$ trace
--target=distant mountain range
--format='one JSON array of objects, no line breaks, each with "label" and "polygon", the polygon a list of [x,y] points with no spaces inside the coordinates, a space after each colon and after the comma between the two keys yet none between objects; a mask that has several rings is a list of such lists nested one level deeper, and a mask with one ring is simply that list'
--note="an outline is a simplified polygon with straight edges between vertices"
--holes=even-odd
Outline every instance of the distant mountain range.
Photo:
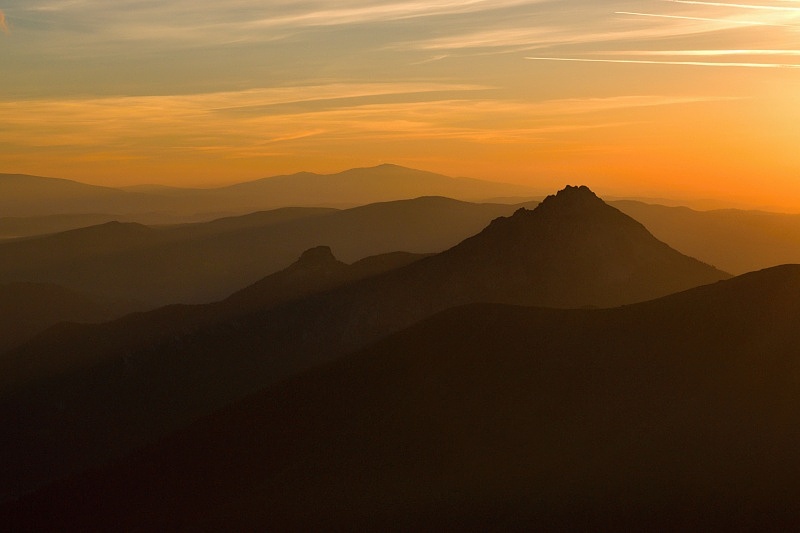
[{"label": "distant mountain range", "polygon": [[0,443],[0,455],[9,458],[4,468],[13,492],[30,488],[45,479],[112,457],[257,389],[354,350],[445,309],[466,303],[489,302],[561,307],[604,307],[633,303],[730,277],[725,273],[675,251],[654,238],[637,222],[606,204],[585,187],[567,187],[531,211],[520,207],[511,217],[499,217],[479,233],[445,252],[421,259],[405,254],[393,254],[345,266],[334,258],[328,248],[316,248],[304,254],[296,265],[273,275],[217,304],[198,306],[173,306],[99,325],[65,325],[53,328],[0,359],[0,426],[8,428],[8,438]]},{"label": "distant mountain range", "polygon": [[698,211],[683,207],[669,207],[630,201],[616,201],[611,204],[646,226],[656,237],[682,252],[732,273],[739,274],[787,263],[800,263],[800,215],[729,209],[706,211]]},{"label": "distant mountain range", "polygon": [[[113,222],[165,225],[201,223],[227,215],[225,226],[234,229],[237,216],[250,215],[240,221],[255,231],[259,220],[273,218],[271,214],[255,214],[266,209],[277,212],[288,206],[325,206],[284,212],[297,219],[347,206],[435,195],[463,199],[491,198],[490,203],[535,206],[542,198],[529,193],[522,196],[498,196],[494,194],[507,185],[445,176],[391,165],[351,170],[328,176],[306,173],[273,177],[216,189],[187,189],[150,185],[117,189],[91,186],[65,180],[0,174],[0,241],[23,237],[33,237]],[[731,273],[738,274],[780,264],[800,263],[800,215],[729,209],[700,211],[678,206],[654,205],[667,199],[652,199],[645,202],[620,199],[608,202],[643,224],[649,231],[675,249]],[[305,248],[319,244],[331,244],[344,259],[351,261],[372,254],[393,251],[388,235],[386,248],[367,247],[357,258],[333,240],[313,242],[306,240],[285,253],[278,250],[273,260],[262,255],[263,268],[236,261],[224,276],[230,283],[211,282],[208,291],[189,291],[187,282],[181,290],[174,287],[177,266],[191,274],[205,264],[222,264],[224,252],[216,245],[166,245],[166,251],[152,252],[170,260],[162,263],[177,265],[173,272],[152,271],[158,262],[149,257],[149,274],[136,281],[131,276],[117,284],[131,288],[127,295],[117,287],[106,287],[112,297],[131,297],[130,292],[139,291],[143,299],[150,292],[159,292],[154,303],[199,302],[221,297],[285,265]],[[25,281],[56,283],[76,290],[93,292],[96,288],[86,280],[106,278],[103,273],[75,264],[54,277],[38,265],[20,265],[27,276],[0,274],[0,282]],[[484,217],[479,227],[469,222],[438,248],[431,247],[425,236],[437,227],[419,228],[418,239],[404,238],[408,251],[439,252],[469,235],[491,220]],[[202,224],[187,232],[186,227],[153,244],[175,243],[196,231],[198,236],[204,232]],[[147,289],[145,280],[159,280],[165,291]],[[194,286],[199,287],[209,283],[208,276],[199,275]],[[494,217],[509,214],[508,208],[496,207]],[[90,260],[91,250],[84,250],[84,260]],[[329,233],[321,235],[326,238],[338,226],[334,223]],[[238,252],[228,252],[227,257],[234,258]],[[98,282],[114,285],[113,279]],[[441,218],[450,216],[445,209]]]},{"label": "distant mountain range", "polygon": [[76,214],[106,213],[115,215],[168,216],[196,217],[204,213],[208,219],[228,214],[239,214],[284,207],[349,207],[371,203],[428,196],[439,196],[472,201],[501,196],[531,196],[532,190],[523,186],[465,178],[454,178],[434,173],[387,164],[369,168],[360,168],[329,175],[323,175],[304,172],[285,176],[276,176],[214,189],[187,189],[151,186],[121,189],[88,185],[69,180],[0,173],[0,212],[5,217],[25,217]]}]

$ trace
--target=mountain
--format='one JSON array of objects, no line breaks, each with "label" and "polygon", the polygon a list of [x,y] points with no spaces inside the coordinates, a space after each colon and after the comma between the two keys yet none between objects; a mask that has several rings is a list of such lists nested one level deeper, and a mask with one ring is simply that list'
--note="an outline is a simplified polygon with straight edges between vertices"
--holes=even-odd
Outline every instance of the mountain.
[{"label": "mountain", "polygon": [[345,262],[352,262],[368,256],[402,250],[419,253],[439,252],[480,230],[494,218],[512,212],[514,207],[504,205],[467,203],[443,198],[426,197],[417,199],[373,204],[341,211],[325,208],[286,208],[221,219],[210,222],[166,227],[147,227],[130,223],[112,223],[43,237],[0,243],[0,283],[19,281],[54,283],[66,287],[112,298],[144,301],[154,306],[176,303],[201,303],[221,299],[290,263],[304,250],[320,244],[331,245]]},{"label": "mountain", "polygon": [[15,174],[0,174],[0,212],[5,217],[24,217],[50,215],[95,213],[99,211],[110,213],[127,213],[143,209],[157,201],[158,197],[138,193],[128,192],[113,188],[89,185],[70,180]]},{"label": "mountain", "polygon": [[88,185],[69,180],[22,175],[0,174],[0,213],[7,217],[26,217],[48,215],[103,213],[131,216],[135,215],[152,217],[156,214],[190,217],[195,220],[204,213],[208,220],[226,214],[241,214],[255,211],[294,206],[317,207],[349,207],[371,203],[428,196],[443,196],[465,200],[479,200],[499,196],[530,195],[529,189],[523,186],[465,178],[454,178],[434,173],[387,164],[375,167],[353,169],[335,174],[323,175],[304,172],[291,175],[271,177],[224,187],[206,189],[153,186],[128,187],[121,189]]},{"label": "mountain", "polygon": [[418,278],[438,278],[434,291],[451,301],[461,298],[467,301],[499,302],[556,307],[612,306],[650,299],[726,277],[725,273],[677,252],[655,238],[639,223],[604,202],[585,186],[568,187],[549,197],[533,210],[521,208],[512,217],[496,219],[481,233],[418,266],[426,271]]},{"label": "mountain", "polygon": [[[103,324],[59,324],[23,347],[0,356],[0,423],[5,429],[0,441],[0,454],[7,459],[0,468],[0,500],[29,490],[41,483],[119,455],[193,419],[261,387],[265,372],[270,375],[276,372],[274,361],[261,361],[259,353],[241,353],[249,336],[258,335],[258,331],[240,332],[243,321],[252,313],[263,313],[272,308],[416,262],[422,256],[399,252],[366,258],[348,265],[335,259],[329,247],[308,249],[294,264],[219,302],[203,305],[174,305],[128,316]],[[24,319],[26,302],[21,312],[9,309],[8,325],[11,330],[15,321]],[[49,318],[55,309],[67,307],[54,298],[52,311],[45,311],[36,325]],[[4,300],[0,291],[0,313]]]},{"label": "mountain", "polygon": [[333,175],[323,175],[305,172],[291,175],[272,177],[225,187],[218,190],[224,197],[241,195],[268,198],[273,206],[296,205],[331,205],[335,206],[364,204],[401,199],[409,199],[421,196],[442,196],[462,200],[479,201],[492,197],[530,194],[530,190],[523,186],[465,178],[454,178],[435,173],[388,164],[375,167],[350,169]]},{"label": "mountain", "polygon": [[56,233],[101,224],[118,220],[119,216],[96,214],[79,214],[75,215],[57,215],[26,217],[0,217],[0,239],[11,239]]},{"label": "mountain", "polygon": [[698,211],[683,207],[670,207],[630,201],[611,202],[617,208],[642,223],[658,238],[684,253],[701,259],[726,271],[739,274],[781,264],[800,263],[800,215],[729,209],[708,211]]},{"label": "mountain", "polygon": [[215,530],[401,529],[406,530],[500,529],[507,530],[794,530],[800,522],[800,488],[798,355],[800,346],[800,266],[783,266],[742,276],[640,304],[600,310],[561,310],[478,304],[451,309],[343,359],[304,374],[237,403],[116,464],[55,485],[2,510],[3,521],[20,530],[186,529]]},{"label": "mountain", "polygon": [[132,302],[109,302],[100,300],[89,295],[72,291],[56,285],[31,283],[12,283],[0,285],[0,354],[22,343],[51,326],[60,322],[104,322],[136,310],[137,306]]},{"label": "mountain", "polygon": [[[569,187],[548,198],[532,212],[521,208],[512,217],[495,219],[484,230],[447,251],[400,266],[394,262],[399,256],[367,261],[365,266],[384,268],[383,273],[320,288],[294,300],[276,298],[285,285],[300,287],[287,272],[255,286],[217,306],[199,306],[188,315],[179,308],[168,308],[97,326],[68,326],[54,328],[9,354],[0,370],[0,427],[7,427],[14,436],[0,451],[23,480],[20,486],[28,487],[30,472],[52,476],[66,465],[86,465],[152,438],[243,395],[340,356],[448,308],[471,302],[492,302],[565,307],[610,306],[639,301],[725,278],[726,274],[678,253],[651,236],[641,225],[604,203],[585,187]],[[314,252],[324,269],[341,268],[328,252]],[[324,277],[317,273],[311,278],[318,283]],[[354,263],[350,269],[364,268],[364,263]]]}]

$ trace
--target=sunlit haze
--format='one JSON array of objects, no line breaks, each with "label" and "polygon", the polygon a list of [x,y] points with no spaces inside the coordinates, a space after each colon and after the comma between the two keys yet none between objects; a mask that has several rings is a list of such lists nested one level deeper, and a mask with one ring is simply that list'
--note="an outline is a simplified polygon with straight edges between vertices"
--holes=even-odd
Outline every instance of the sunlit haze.
[{"label": "sunlit haze", "polygon": [[604,195],[717,199],[732,204],[800,212],[800,0],[750,0],[741,2],[594,0],[341,0],[235,0],[227,2],[186,1],[8,0],[0,6],[0,118],[0,172],[37,174],[113,186],[152,183],[182,186],[213,186],[304,170],[327,173],[388,162],[447,174],[528,185],[540,191],[556,190],[566,183],[586,183]]}]

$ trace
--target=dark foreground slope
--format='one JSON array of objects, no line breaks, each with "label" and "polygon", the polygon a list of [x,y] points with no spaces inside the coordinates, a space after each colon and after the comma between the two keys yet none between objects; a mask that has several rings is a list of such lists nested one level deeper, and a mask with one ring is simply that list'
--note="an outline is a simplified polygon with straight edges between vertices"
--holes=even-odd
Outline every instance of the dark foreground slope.
[{"label": "dark foreground slope", "polygon": [[785,265],[646,303],[607,310],[553,310],[476,304],[447,311],[346,358],[293,379],[235,405],[118,464],[57,485],[4,509],[2,519],[20,530],[168,529],[299,530],[310,527],[356,529],[484,528],[654,530],[714,527],[741,530],[799,525],[800,472],[800,381],[800,267]]}]

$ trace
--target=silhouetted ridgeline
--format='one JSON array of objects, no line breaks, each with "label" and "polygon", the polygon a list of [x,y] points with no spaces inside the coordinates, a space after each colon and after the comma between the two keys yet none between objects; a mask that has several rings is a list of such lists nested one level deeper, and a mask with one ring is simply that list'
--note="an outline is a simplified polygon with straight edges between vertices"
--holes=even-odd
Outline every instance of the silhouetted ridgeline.
[{"label": "silhouetted ridgeline", "polygon": [[354,350],[450,307],[478,301],[559,307],[613,306],[645,300],[728,277],[725,273],[682,255],[655,239],[638,223],[604,203],[585,187],[570,187],[548,198],[532,212],[521,208],[512,217],[496,219],[479,234],[442,253],[415,261],[398,254],[345,267],[324,248],[306,254],[297,264],[218,304],[193,307],[173,306],[98,326],[64,326],[50,330],[9,355],[1,369],[0,425],[10,428],[13,438],[2,447],[17,487],[31,487],[31,471],[43,478],[86,465],[157,436],[242,395]]},{"label": "silhouetted ridgeline", "polygon": [[800,453],[798,359],[800,345],[800,266],[784,266],[746,275],[641,304],[602,310],[559,310],[478,304],[448,310],[355,354],[292,379],[234,405],[117,464],[56,485],[3,509],[3,522],[18,530],[172,529],[241,530],[362,529],[689,530],[794,530],[800,523]]},{"label": "silhouetted ridgeline", "polygon": [[513,212],[514,207],[494,204],[471,204],[443,198],[426,197],[412,200],[374,204],[342,211],[316,208],[287,208],[212,221],[213,222],[152,229],[138,224],[114,222],[43,237],[0,243],[0,282],[27,281],[52,283],[114,299],[129,299],[147,302],[154,306],[175,303],[203,303],[220,299],[287,265],[308,248],[321,244],[331,245],[345,261],[352,262],[368,256],[403,250],[420,253],[438,252],[477,232],[494,218]]}]

